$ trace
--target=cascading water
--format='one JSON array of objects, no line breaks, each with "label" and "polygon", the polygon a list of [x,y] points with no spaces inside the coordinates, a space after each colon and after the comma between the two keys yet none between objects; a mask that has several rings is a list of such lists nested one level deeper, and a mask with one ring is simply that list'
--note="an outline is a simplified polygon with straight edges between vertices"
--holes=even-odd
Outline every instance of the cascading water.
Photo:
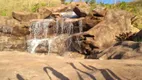
[{"label": "cascading water", "polygon": [[[34,22],[30,28],[30,33],[31,31],[30,36],[32,38],[33,35],[33,39],[28,40],[27,42],[28,46],[27,50],[28,48],[28,52],[33,53],[35,53],[35,50],[39,44],[40,44],[44,41],[48,41],[48,44],[50,44],[51,40],[50,42],[50,38],[47,38],[48,29],[50,28],[48,28],[50,23],[51,21],[52,23],[53,19],[46,19],[41,21],[35,22]],[[48,51],[50,51],[49,48]],[[42,39],[41,37],[42,35]]]},{"label": "cascading water", "polygon": [[75,12],[71,11],[67,11],[69,12],[62,12],[61,15],[63,18],[74,18],[78,17]]},{"label": "cascading water", "polygon": [[[27,47],[28,51],[28,52],[32,53],[36,53],[36,51],[35,51],[38,46],[39,45],[43,43],[44,44],[43,42],[47,42],[48,44],[48,53],[50,53],[52,46],[53,48],[53,43],[55,43],[56,39],[60,38],[62,37],[58,37],[63,34],[68,34],[68,36],[69,36],[74,33],[74,26],[72,22],[68,21],[67,22],[68,18],[60,18],[62,19],[58,19],[55,21],[52,19],[45,19],[40,21],[34,22],[30,28],[30,32],[31,32],[30,36],[30,40],[27,41],[28,49]],[[52,26],[55,27],[55,33],[54,31],[55,35],[51,37],[50,37],[47,35],[49,31],[50,31],[49,26],[51,22],[53,22],[57,25]],[[82,32],[83,28],[82,30],[82,21],[80,20],[78,24],[79,24],[78,29],[79,33]],[[67,48],[69,48],[72,42],[72,40],[70,40],[67,46]]]},{"label": "cascading water", "polygon": [[49,30],[49,24],[55,20],[52,19],[43,19],[45,20],[38,21],[33,23],[31,27],[30,28],[31,33],[30,36],[32,36],[33,34],[34,39],[37,39],[41,37],[42,35],[42,38],[47,38],[48,28]]}]

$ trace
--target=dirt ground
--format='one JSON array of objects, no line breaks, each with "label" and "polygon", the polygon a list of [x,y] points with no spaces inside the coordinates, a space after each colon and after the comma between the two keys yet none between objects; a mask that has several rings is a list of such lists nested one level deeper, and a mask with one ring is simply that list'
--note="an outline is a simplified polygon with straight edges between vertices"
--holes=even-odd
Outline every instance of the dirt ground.
[{"label": "dirt ground", "polygon": [[142,61],[140,60],[91,60],[79,59],[75,59],[65,58],[51,54],[49,55],[43,55],[31,54],[24,52],[10,51],[8,52],[0,52],[0,80],[142,80]]}]

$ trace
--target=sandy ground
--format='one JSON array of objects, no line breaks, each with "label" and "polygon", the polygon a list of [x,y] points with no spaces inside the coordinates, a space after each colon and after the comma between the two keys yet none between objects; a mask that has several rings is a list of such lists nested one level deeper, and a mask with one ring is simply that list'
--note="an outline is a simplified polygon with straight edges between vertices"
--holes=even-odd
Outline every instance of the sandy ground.
[{"label": "sandy ground", "polygon": [[0,52],[0,80],[142,80],[142,61],[140,60],[93,60],[75,59],[65,58],[58,56],[52,55],[44,55],[30,54],[23,52],[11,51],[13,52]]}]

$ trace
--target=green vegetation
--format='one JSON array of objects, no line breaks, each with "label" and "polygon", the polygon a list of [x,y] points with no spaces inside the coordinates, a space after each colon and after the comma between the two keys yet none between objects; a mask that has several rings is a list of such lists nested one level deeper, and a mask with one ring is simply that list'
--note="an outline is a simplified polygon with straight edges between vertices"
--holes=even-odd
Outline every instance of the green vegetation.
[{"label": "green vegetation", "polygon": [[3,16],[7,16],[7,12],[5,10],[1,11],[1,14],[0,15]]},{"label": "green vegetation", "polygon": [[56,6],[61,4],[61,1],[59,0],[0,0],[0,15],[3,16],[11,16],[12,11],[26,11],[35,12],[39,7],[46,6]]},{"label": "green vegetation", "polygon": [[38,11],[36,10],[39,9],[40,7],[47,6],[47,4],[45,3],[39,3],[37,4],[36,4],[31,7],[31,11],[34,12]]},{"label": "green vegetation", "polygon": [[[133,13],[137,15],[142,15],[142,0],[138,0],[134,2],[128,2],[130,3],[125,2],[121,2],[116,4],[106,4],[102,3],[98,4],[95,3],[95,0],[91,0],[90,4],[91,2],[91,10],[93,7],[94,9],[96,5],[99,5],[105,7],[109,9],[119,9],[126,10]],[[85,0],[86,2],[89,0]]]},{"label": "green vegetation", "polygon": [[137,0],[137,1],[126,3],[127,2],[122,2],[115,4],[104,4],[102,3],[98,4],[94,3],[90,4],[91,6],[91,10],[95,8],[97,5],[105,7],[109,9],[118,9],[125,10],[134,14],[138,16],[139,19],[133,24],[133,25],[139,29],[142,29],[142,0]]}]

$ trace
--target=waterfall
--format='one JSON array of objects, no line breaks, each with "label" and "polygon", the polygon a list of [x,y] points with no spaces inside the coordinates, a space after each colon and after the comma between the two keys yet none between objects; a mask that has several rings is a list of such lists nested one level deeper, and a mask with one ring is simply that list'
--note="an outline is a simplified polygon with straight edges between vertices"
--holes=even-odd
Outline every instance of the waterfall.
[{"label": "waterfall", "polygon": [[[54,20],[52,19],[45,19],[41,21],[33,22],[33,23],[30,28],[30,33],[31,31],[30,35],[31,37],[33,34],[33,39],[27,41],[28,48],[27,46],[28,52],[33,53],[35,53],[35,50],[38,46],[40,44],[44,41],[47,41],[48,42],[48,46],[51,46],[49,44],[51,43],[51,39],[49,38],[47,38],[48,28],[49,30],[49,24]],[[43,36],[42,39],[41,39],[37,36]],[[50,49],[47,50],[50,51]]]},{"label": "waterfall", "polygon": [[[64,34],[68,34],[68,36],[69,36],[74,33],[74,26],[72,22],[68,21],[67,22],[68,18],[62,18],[60,19],[56,19],[56,21],[52,19],[45,19],[40,21],[34,22],[32,24],[29,30],[30,30],[30,36],[31,40],[30,38],[27,42],[28,47],[27,48],[28,52],[32,53],[36,53],[36,51],[35,51],[38,46],[39,45],[43,43],[43,42],[47,42],[48,44],[48,53],[50,53],[54,42],[55,42],[57,38],[62,38],[57,36]],[[50,30],[49,27],[51,22],[53,22],[56,24],[52,27],[55,27],[55,31],[53,32],[57,35],[55,35],[51,37],[50,37],[47,35]],[[79,33],[83,31],[82,25],[82,21],[81,20],[77,23],[79,24],[78,28],[79,27],[78,29]],[[67,48],[69,48],[72,42],[72,38],[67,45]],[[59,43],[58,45],[60,45]]]},{"label": "waterfall", "polygon": [[48,31],[49,27],[49,24],[55,20],[51,19],[45,19],[40,21],[34,22],[33,23],[30,28],[31,34],[30,35],[31,37],[33,33],[34,38],[37,39],[39,35],[41,36],[42,35],[45,39],[47,36]]}]

